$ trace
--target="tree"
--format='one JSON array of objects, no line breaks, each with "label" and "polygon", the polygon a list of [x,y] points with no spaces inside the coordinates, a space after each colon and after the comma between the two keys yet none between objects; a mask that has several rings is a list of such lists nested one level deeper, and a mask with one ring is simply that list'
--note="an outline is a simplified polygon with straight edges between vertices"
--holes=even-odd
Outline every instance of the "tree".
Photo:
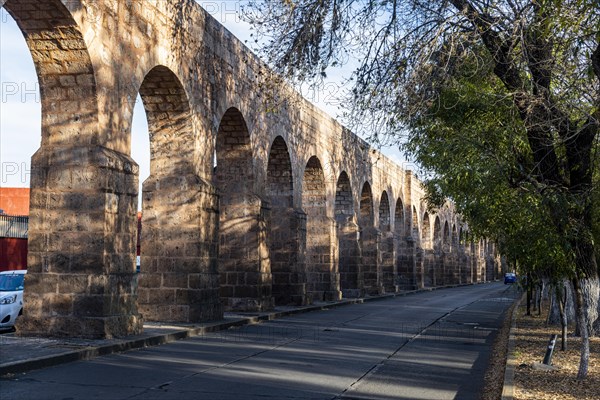
[{"label": "tree", "polygon": [[[517,265],[519,274],[528,277],[528,316],[530,312],[529,302],[532,286],[548,282],[557,294],[557,308],[562,329],[563,350],[566,348],[567,329],[564,296],[560,296],[565,278],[574,278],[575,272],[568,256],[569,249],[552,228],[552,219],[544,203],[556,197],[541,196],[534,185],[516,182],[521,174],[515,165],[527,165],[532,169],[533,157],[528,151],[526,133],[515,108],[507,96],[501,93],[502,86],[489,67],[489,63],[484,54],[474,59],[466,57],[442,87],[440,99],[413,129],[417,131],[405,147],[419,159],[425,168],[436,173],[426,184],[431,204],[439,206],[449,195],[474,232],[496,241],[502,254]],[[536,290],[537,300],[541,300],[540,290]],[[536,304],[539,314],[542,309]]]},{"label": "tree", "polygon": [[[353,88],[349,104],[348,121],[355,130],[372,132],[371,140],[402,144],[411,143],[418,148],[430,116],[438,112],[449,87],[464,68],[464,60],[490,70],[494,80],[489,86],[497,101],[510,109],[512,126],[523,131],[522,141],[500,175],[506,187],[531,194],[532,203],[548,223],[558,247],[570,263],[577,306],[577,323],[583,339],[582,354],[578,378],[586,377],[589,352],[588,335],[594,333],[594,322],[597,318],[599,290],[597,254],[593,238],[597,233],[597,194],[593,182],[598,166],[598,134],[600,115],[600,10],[596,0],[458,0],[439,1],[419,0],[276,0],[250,2],[256,12],[250,17],[259,34],[269,39],[263,53],[277,70],[292,81],[317,80],[326,74],[327,68],[346,62],[350,56],[362,61],[351,77]],[[502,231],[506,243],[513,243],[519,229]],[[495,133],[494,141],[508,145],[505,130]],[[502,222],[514,227],[523,221],[516,217]],[[482,121],[481,128],[490,126]]]}]

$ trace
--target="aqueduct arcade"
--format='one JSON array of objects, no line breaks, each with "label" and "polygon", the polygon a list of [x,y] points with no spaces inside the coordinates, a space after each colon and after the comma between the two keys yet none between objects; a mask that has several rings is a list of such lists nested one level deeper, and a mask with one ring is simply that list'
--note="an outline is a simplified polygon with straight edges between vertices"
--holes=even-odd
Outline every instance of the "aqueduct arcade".
[{"label": "aqueduct arcade", "polygon": [[[427,287],[495,280],[500,268],[492,243],[466,241],[467,229],[450,204],[434,212],[426,210],[422,186],[416,178],[284,85],[275,84],[271,73],[247,48],[192,0],[0,0],[23,32],[36,68],[42,97],[42,144],[32,159],[31,199],[28,266],[24,314],[17,326],[23,335],[110,337],[141,333],[143,321],[196,322],[221,319],[225,310],[260,311],[279,305],[297,305]],[[150,127],[151,174],[138,194],[138,166],[130,156],[133,103],[140,94]],[[143,197],[142,215],[141,272],[136,274],[135,263],[138,195]]]}]

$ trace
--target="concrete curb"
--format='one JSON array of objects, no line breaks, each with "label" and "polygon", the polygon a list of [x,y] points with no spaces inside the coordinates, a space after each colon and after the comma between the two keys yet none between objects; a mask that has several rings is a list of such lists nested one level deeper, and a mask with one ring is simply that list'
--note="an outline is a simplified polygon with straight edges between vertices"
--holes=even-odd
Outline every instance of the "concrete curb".
[{"label": "concrete curb", "polygon": [[240,316],[236,319],[230,321],[210,323],[203,326],[181,327],[181,330],[141,338],[117,339],[117,342],[104,345],[92,346],[75,350],[66,350],[60,353],[0,364],[0,377],[6,377],[11,375],[54,366],[65,363],[82,360],[88,360],[100,356],[165,344],[187,338],[225,330],[229,328],[255,324],[265,321],[273,320],[288,316],[315,311],[326,310],[343,306],[383,300],[442,289],[473,285],[474,284],[458,284],[431,288],[427,288],[353,299],[347,299],[325,304],[298,307],[293,309],[270,312],[255,316]]},{"label": "concrete curb", "polygon": [[502,393],[501,400],[513,400],[515,387],[514,386],[514,378],[516,365],[515,346],[516,324],[518,313],[518,309],[520,306],[524,296],[521,297],[513,309],[511,327],[509,332],[509,336],[506,365],[504,377],[503,389]]}]

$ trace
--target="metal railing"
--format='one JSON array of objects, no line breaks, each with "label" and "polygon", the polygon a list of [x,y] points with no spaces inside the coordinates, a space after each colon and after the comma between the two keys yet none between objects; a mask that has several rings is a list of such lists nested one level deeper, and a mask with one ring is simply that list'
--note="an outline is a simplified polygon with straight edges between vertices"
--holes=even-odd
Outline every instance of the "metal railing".
[{"label": "metal railing", "polygon": [[28,236],[28,230],[29,216],[13,216],[4,214],[0,214],[0,237],[13,238],[21,238],[26,239]]}]

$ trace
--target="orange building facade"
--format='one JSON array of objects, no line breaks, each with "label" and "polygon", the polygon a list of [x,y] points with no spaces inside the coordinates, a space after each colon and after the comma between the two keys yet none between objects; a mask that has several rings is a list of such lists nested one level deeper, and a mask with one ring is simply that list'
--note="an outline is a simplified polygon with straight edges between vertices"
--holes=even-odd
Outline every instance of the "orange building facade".
[{"label": "orange building facade", "polygon": [[22,269],[27,269],[27,247],[29,204],[29,188],[0,188],[0,271]]},{"label": "orange building facade", "polygon": [[29,214],[30,188],[0,188],[0,210],[2,210],[4,214],[16,216],[28,216]]}]

